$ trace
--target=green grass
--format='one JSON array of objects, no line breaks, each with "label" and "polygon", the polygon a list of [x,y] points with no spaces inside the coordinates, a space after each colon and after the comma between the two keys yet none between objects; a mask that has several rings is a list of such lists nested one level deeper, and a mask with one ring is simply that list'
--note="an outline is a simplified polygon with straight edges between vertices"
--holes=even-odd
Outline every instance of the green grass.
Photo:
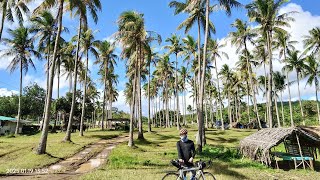
[{"label": "green grass", "polygon": [[[165,171],[177,170],[170,164],[170,160],[177,158],[176,142],[179,140],[178,131],[174,128],[171,129],[156,129],[151,133],[144,133],[146,140],[142,141],[135,141],[135,148],[129,148],[126,143],[117,146],[112,152],[109,157],[108,163],[94,171],[81,177],[81,179],[89,180],[102,179],[115,179],[124,180],[129,179],[138,180],[145,179],[147,180],[160,179],[165,175]],[[256,131],[257,130],[232,130],[222,131],[210,129],[206,132],[207,138],[207,145],[201,155],[197,155],[195,160],[203,159],[204,160],[213,159],[213,166],[205,170],[214,174],[216,178],[225,180],[232,179],[318,179],[319,173],[308,170],[292,170],[288,171],[271,169],[261,164],[248,159],[244,159],[238,154],[237,147],[240,140]],[[196,132],[196,128],[189,128],[189,138],[193,140]]]},{"label": "green grass", "polygon": [[122,132],[114,131],[101,131],[92,129],[84,133],[84,137],[79,136],[78,132],[72,134],[72,143],[63,143],[62,140],[66,133],[61,133],[49,134],[48,138],[47,149],[47,154],[41,155],[35,155],[35,149],[36,149],[40,139],[40,134],[29,136],[5,137],[0,137],[0,174],[5,174],[7,171],[7,169],[22,169],[41,168],[49,165],[63,159],[70,157],[78,152],[86,146],[99,140],[103,139],[107,139],[118,136]]}]

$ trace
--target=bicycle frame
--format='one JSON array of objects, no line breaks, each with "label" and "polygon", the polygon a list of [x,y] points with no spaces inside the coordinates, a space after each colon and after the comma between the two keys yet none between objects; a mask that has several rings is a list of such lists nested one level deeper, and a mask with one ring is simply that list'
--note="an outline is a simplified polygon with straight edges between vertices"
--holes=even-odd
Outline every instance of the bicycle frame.
[{"label": "bicycle frame", "polygon": [[184,172],[187,172],[196,171],[196,176],[200,175],[203,176],[203,172],[200,168],[196,167],[192,168],[183,167],[182,169],[179,169],[179,177],[182,179],[186,178],[185,177]]}]

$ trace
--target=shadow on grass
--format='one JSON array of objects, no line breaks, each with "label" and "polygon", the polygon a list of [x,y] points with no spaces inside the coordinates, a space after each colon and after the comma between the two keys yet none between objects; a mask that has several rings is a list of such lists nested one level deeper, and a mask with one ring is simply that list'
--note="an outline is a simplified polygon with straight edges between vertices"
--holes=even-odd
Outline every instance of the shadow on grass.
[{"label": "shadow on grass", "polygon": [[213,171],[213,175],[223,174],[224,175],[235,177],[237,179],[247,179],[249,178],[244,175],[236,171],[229,169],[229,165],[220,163],[221,162],[213,162],[213,167],[212,165],[209,169]]},{"label": "shadow on grass", "polygon": [[[286,171],[294,170],[296,168],[294,168],[295,166],[293,161],[278,161],[279,169]],[[314,171],[319,172],[320,172],[320,163],[319,161],[315,161],[314,164]],[[307,164],[306,166],[306,170],[308,170],[312,171],[311,169]],[[275,163],[272,163],[271,167],[272,166],[275,170],[276,168],[276,167]],[[297,168],[299,169],[303,169],[303,165],[301,165]]]},{"label": "shadow on grass", "polygon": [[118,137],[118,135],[92,135],[89,137],[90,139],[90,137],[97,138],[101,139],[106,140]]},{"label": "shadow on grass", "polygon": [[160,137],[157,139],[162,140],[169,140],[169,139],[173,140],[177,140],[177,136],[172,135],[168,135],[158,134],[159,133],[155,134]]},{"label": "shadow on grass", "polygon": [[60,160],[61,161],[65,159],[63,158],[57,157],[47,152],[45,154],[52,158],[55,158]]},{"label": "shadow on grass", "polygon": [[207,140],[218,141],[222,143],[234,143],[240,141],[238,139],[234,138],[228,138],[218,137],[212,138],[206,137]]}]

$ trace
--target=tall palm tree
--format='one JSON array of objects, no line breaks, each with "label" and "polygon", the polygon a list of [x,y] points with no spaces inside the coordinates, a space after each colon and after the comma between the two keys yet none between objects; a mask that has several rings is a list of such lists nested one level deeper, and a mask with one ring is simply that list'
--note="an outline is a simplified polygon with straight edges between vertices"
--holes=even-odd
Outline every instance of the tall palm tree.
[{"label": "tall palm tree", "polygon": [[[294,48],[293,44],[297,43],[297,41],[291,41],[290,38],[290,34],[289,34],[285,32],[277,32],[275,35],[275,40],[276,38],[275,44],[275,48],[276,48],[280,50],[279,57],[280,59],[283,55],[283,59],[282,62],[286,63],[286,60],[287,54],[289,50],[293,50]],[[290,84],[290,81],[288,72],[286,72],[286,77],[288,90],[289,96],[289,104],[290,116],[291,124],[292,128],[294,126],[293,115],[291,100],[291,92],[289,84]]]},{"label": "tall palm tree", "polygon": [[[185,28],[185,34],[187,34],[194,25],[197,24],[197,31],[198,35],[197,46],[201,47],[201,29],[205,32],[206,24],[206,1],[202,0],[197,1],[189,0],[185,0],[185,2],[173,1],[170,2],[169,7],[174,8],[175,8],[175,15],[182,13],[187,13],[188,15],[187,19],[180,24],[177,29],[179,30],[183,28]],[[216,30],[212,22],[208,22],[208,34],[215,33]],[[199,56],[197,57],[198,59],[198,64],[200,70],[201,62],[201,58],[200,56],[201,52],[201,48],[198,48],[198,52]],[[199,84],[200,82],[200,71],[198,71],[198,73],[197,78]],[[210,7],[209,9],[208,7],[209,13],[213,12],[214,8],[215,7]]]},{"label": "tall palm tree", "polygon": [[1,57],[9,58],[12,57],[12,60],[8,67],[11,73],[15,71],[18,67],[19,68],[20,74],[20,83],[19,104],[18,109],[17,124],[15,132],[16,135],[19,134],[21,115],[21,110],[22,84],[22,80],[23,72],[26,73],[28,72],[30,66],[35,69],[35,66],[33,62],[31,57],[34,56],[38,58],[40,58],[40,54],[34,49],[34,38],[29,37],[30,29],[29,29],[25,27],[21,26],[14,30],[10,29],[9,28],[8,33],[11,37],[9,38],[3,38],[2,41],[8,48],[0,51]]},{"label": "tall palm tree", "polygon": [[181,79],[179,84],[180,84],[183,95],[183,97],[182,101],[184,101],[184,105],[183,110],[184,115],[183,117],[184,121],[183,124],[186,125],[186,105],[187,107],[186,102],[186,94],[187,86],[186,88],[187,82],[187,80],[190,76],[187,68],[183,66],[182,66],[180,70],[180,79]]},{"label": "tall palm tree", "polygon": [[[151,65],[152,63],[155,67],[157,65],[155,64],[159,61],[159,57],[158,53],[154,52],[153,53],[151,49],[151,53],[148,59],[147,66],[148,64],[148,81],[147,85],[148,85],[147,89],[148,95],[148,132],[151,132],[151,124],[150,115],[151,117],[150,111],[151,101],[150,103],[151,93]],[[153,87],[154,88],[155,90],[155,87]],[[154,86],[154,84],[152,85]]]},{"label": "tall palm tree", "polygon": [[286,60],[286,64],[283,68],[283,70],[290,72],[292,72],[294,69],[296,72],[296,74],[298,86],[299,102],[300,106],[301,116],[303,120],[303,125],[305,125],[305,122],[303,109],[301,100],[300,89],[300,80],[301,78],[304,74],[305,68],[306,66],[304,60],[305,62],[305,57],[304,59],[303,54],[301,55],[298,54],[301,53],[297,50],[292,50],[294,51],[288,51],[288,56]]},{"label": "tall palm tree", "polygon": [[232,87],[233,73],[229,66],[226,64],[224,64],[221,69],[219,73],[222,77],[223,82],[224,86],[224,90],[225,89],[227,93],[228,105],[228,112],[230,126],[232,124],[231,109],[231,95]]},{"label": "tall palm tree", "polygon": [[163,100],[164,98],[164,103],[166,106],[165,114],[166,118],[166,127],[169,127],[169,106],[168,102],[170,97],[169,96],[169,87],[170,79],[172,79],[173,75],[174,67],[173,67],[169,57],[168,55],[165,55],[161,57],[160,61],[159,61],[155,71],[154,72],[155,76],[161,81],[162,81],[163,91],[163,96],[164,94]]},{"label": "tall palm tree", "polygon": [[99,55],[96,48],[99,46],[100,41],[96,40],[95,39],[92,30],[88,29],[88,30],[82,33],[80,40],[81,47],[81,51],[85,53],[86,54],[85,67],[84,76],[85,76],[83,88],[83,93],[84,93],[82,101],[82,109],[80,125],[80,136],[83,136],[83,127],[85,111],[86,94],[87,88],[87,78],[89,69],[88,65],[89,57],[89,52],[97,59]]},{"label": "tall palm tree", "polygon": [[[115,64],[116,66],[116,61],[118,58],[118,57],[115,53],[115,44],[111,43],[107,41],[103,41],[98,45],[99,57],[96,61],[95,64],[100,64],[100,72],[102,72],[101,76],[103,76],[103,80],[104,90],[105,94],[107,91],[107,85],[108,87],[107,78],[108,74],[111,69],[114,69]],[[102,119],[102,127],[101,125],[102,131],[104,128],[104,120],[105,116],[103,116]],[[104,113],[105,109],[105,107],[103,110]],[[105,102],[105,97],[104,100]]]},{"label": "tall palm tree", "polygon": [[260,25],[259,29],[267,43],[268,54],[269,60],[269,70],[268,93],[268,105],[269,109],[268,116],[270,124],[270,127],[272,127],[273,107],[272,102],[272,87],[273,81],[272,83],[273,66],[272,62],[273,58],[272,54],[273,54],[272,48],[273,36],[274,32],[280,31],[284,32],[285,30],[281,27],[290,27],[289,22],[295,20],[288,15],[291,13],[285,13],[281,14],[279,13],[281,6],[287,2],[287,0],[255,0],[246,6],[248,10],[248,14],[250,21],[255,22]]},{"label": "tall palm tree", "polygon": [[[199,65],[201,73],[200,81],[199,94],[199,100],[198,117],[200,126],[199,127],[199,134],[201,141],[198,145],[199,152],[202,152],[202,146],[205,139],[205,133],[203,123],[204,116],[203,115],[203,111],[204,91],[204,84],[207,65],[207,52],[210,42],[209,43],[210,29],[210,9],[211,11],[210,4],[210,0],[206,0],[206,10],[205,23],[206,21],[205,28],[204,46],[203,49],[202,64],[202,66],[200,61]],[[217,2],[218,4],[213,6],[218,6],[225,11],[227,15],[231,15],[231,8],[234,7],[239,7],[241,4],[235,0],[218,0]],[[196,0],[192,0],[194,4],[193,4],[188,7],[195,7],[195,5],[200,1]]]},{"label": "tall palm tree", "polygon": [[320,114],[318,98],[319,78],[318,80],[320,73],[320,65],[318,61],[316,59],[314,55],[310,55],[306,57],[306,62],[305,70],[307,78],[307,84],[312,85],[314,82],[315,88],[316,100],[317,106],[318,120],[320,125]]},{"label": "tall palm tree", "polygon": [[178,55],[183,51],[181,42],[181,38],[178,36],[174,34],[172,36],[166,39],[167,40],[165,41],[170,43],[170,45],[166,45],[165,48],[169,49],[169,53],[172,54],[174,54],[176,59],[175,60],[175,80],[174,93],[176,100],[176,108],[177,118],[176,116],[177,121],[176,123],[178,131],[180,129],[180,125],[179,118],[180,120],[179,105],[179,99],[178,82]]},{"label": "tall palm tree", "polygon": [[17,21],[18,19],[20,25],[22,25],[25,19],[24,20],[24,16],[28,15],[29,11],[29,9],[26,4],[25,1],[21,0],[1,0],[0,3],[1,17],[0,36],[0,40],[2,39],[2,35],[5,21],[14,22],[14,19],[17,18]]},{"label": "tall palm tree", "polygon": [[277,71],[273,73],[274,89],[274,94],[275,104],[277,116],[278,123],[278,127],[282,127],[281,126],[279,115],[277,101],[278,96],[277,92],[280,92],[280,96],[282,112],[282,125],[285,126],[284,113],[282,99],[282,91],[284,91],[285,87],[285,82],[286,76],[284,76],[281,72]]},{"label": "tall palm tree", "polygon": [[[47,59],[47,67],[46,71],[47,71],[47,85],[46,89],[48,89],[49,83],[50,62],[50,57],[52,45],[52,40],[53,42],[54,35],[57,30],[56,22],[52,14],[48,11],[45,10],[41,12],[36,16],[31,18],[32,26],[30,29],[30,32],[35,33],[36,33],[35,37],[39,39],[38,48],[40,53],[41,52],[42,52],[46,53]],[[44,112],[43,115],[45,113],[45,109],[44,108]]]},{"label": "tall palm tree", "polygon": [[[224,52],[220,49],[222,48],[226,45],[224,44],[220,44],[216,41],[218,40],[209,39],[208,44],[208,54],[210,61],[212,61],[214,64],[216,76],[218,96],[220,112],[220,119],[222,123],[222,130],[224,130],[224,122],[222,112],[222,105],[223,107],[222,101],[220,89],[220,83],[218,70],[217,65],[218,58],[219,59],[223,60],[223,58],[229,59],[228,54]],[[201,91],[200,92],[201,94]]]},{"label": "tall palm tree", "polygon": [[[59,7],[58,8],[57,15],[57,20],[56,18],[58,28],[55,39],[53,53],[52,58],[52,62],[50,67],[49,80],[49,86],[46,99],[46,105],[44,118],[43,125],[43,130],[41,135],[39,144],[37,150],[37,154],[44,154],[46,150],[47,139],[49,126],[50,118],[51,116],[50,111],[52,99],[53,83],[54,77],[55,65],[57,58],[60,38],[63,28],[62,29],[63,21],[63,16],[64,10],[65,0],[45,0],[34,10],[34,14],[35,14],[42,11],[46,9],[49,9],[55,6]],[[70,5],[72,8],[72,2]]]},{"label": "tall palm tree", "polygon": [[254,84],[252,80],[252,70],[251,65],[249,62],[250,54],[248,48],[248,43],[254,44],[253,41],[253,37],[254,39],[257,35],[257,34],[253,32],[246,22],[241,21],[240,19],[236,19],[236,21],[231,25],[236,28],[236,31],[230,33],[231,40],[232,44],[234,44],[239,47],[237,47],[237,52],[240,52],[242,49],[245,53],[246,61],[247,65],[247,69],[249,77],[251,93],[253,97],[253,101],[254,109],[259,125],[259,128],[263,128],[261,126],[257,105],[257,103],[255,89]]},{"label": "tall palm tree", "polygon": [[[122,55],[123,59],[128,59],[128,63],[127,74],[129,73],[130,79],[133,81],[132,88],[133,95],[132,95],[130,111],[131,111],[130,120],[130,127],[128,147],[132,147],[134,145],[133,138],[133,130],[134,110],[138,105],[139,99],[136,95],[140,94],[140,87],[139,89],[140,77],[141,59],[142,57],[140,52],[142,52],[142,41],[144,40],[146,32],[145,30],[143,14],[138,13],[133,11],[124,11],[120,16],[118,21],[118,25],[117,40],[120,41],[123,47]],[[139,117],[139,138],[143,138],[142,125],[141,117]],[[141,114],[139,112],[135,114]]]},{"label": "tall palm tree", "polygon": [[[82,30],[85,32],[88,30],[88,24],[87,20],[88,16],[88,12],[90,12],[90,14],[95,23],[99,22],[98,21],[97,11],[102,9],[101,8],[101,4],[100,0],[88,0],[84,1],[74,0],[75,2],[74,3],[70,2],[69,11],[75,10],[75,16],[79,16],[79,22],[77,40],[77,46],[75,60],[74,72],[73,86],[73,90],[72,103],[69,118],[67,130],[66,135],[64,138],[64,141],[71,141],[71,131],[73,119],[75,105],[75,101],[76,97],[75,96],[77,80],[77,71],[79,58],[80,42]],[[79,125],[82,126],[82,124]],[[79,134],[82,135],[82,133]]]}]

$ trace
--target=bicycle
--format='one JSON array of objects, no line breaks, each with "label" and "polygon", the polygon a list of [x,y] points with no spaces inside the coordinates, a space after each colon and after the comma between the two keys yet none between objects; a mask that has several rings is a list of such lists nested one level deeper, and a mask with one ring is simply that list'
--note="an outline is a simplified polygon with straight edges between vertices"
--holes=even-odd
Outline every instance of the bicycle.
[{"label": "bicycle", "polygon": [[[194,180],[216,180],[216,179],[213,174],[212,174],[209,172],[205,172],[202,170],[206,167],[206,163],[205,162],[200,160],[201,161],[195,162],[196,167],[187,167],[182,164],[177,160],[172,160],[171,163],[174,166],[178,168],[178,171],[170,171],[161,179],[164,180],[183,180],[187,177],[183,174],[186,172],[196,171],[196,174]],[[208,161],[208,167],[210,167],[212,163],[211,161],[212,160]]]}]

